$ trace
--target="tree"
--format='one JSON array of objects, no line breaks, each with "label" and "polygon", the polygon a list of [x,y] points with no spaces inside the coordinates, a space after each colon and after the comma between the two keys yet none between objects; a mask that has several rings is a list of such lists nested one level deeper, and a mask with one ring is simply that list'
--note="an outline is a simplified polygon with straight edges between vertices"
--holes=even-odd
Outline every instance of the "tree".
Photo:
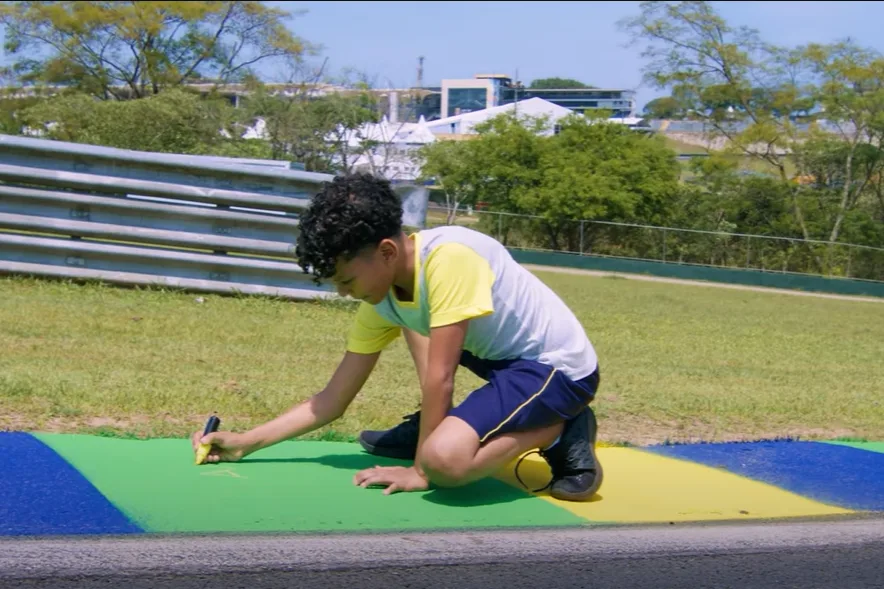
[{"label": "tree", "polygon": [[446,205],[446,224],[454,223],[459,206],[474,205],[477,201],[476,195],[483,180],[481,171],[475,164],[476,160],[477,144],[474,140],[440,140],[422,146],[417,154],[421,165],[421,181],[434,180],[445,197]]},{"label": "tree", "polygon": [[260,128],[264,139],[269,142],[272,158],[294,161],[304,164],[306,170],[320,172],[349,171],[355,158],[362,153],[365,147],[353,142],[363,124],[377,121],[377,116],[373,109],[365,102],[367,94],[352,95],[332,94],[325,96],[310,96],[305,88],[293,88],[291,92],[283,93],[271,92],[264,84],[256,84],[242,114],[244,122],[255,124]]},{"label": "tree", "polygon": [[[650,59],[645,69],[645,79],[659,89],[669,88],[683,110],[707,123],[711,136],[727,138],[729,150],[760,159],[776,169],[784,182],[789,180],[787,161],[789,151],[797,137],[797,131],[790,119],[773,117],[772,108],[775,104],[780,111],[792,112],[797,101],[805,96],[799,80],[787,76],[795,70],[795,58],[762,42],[755,31],[746,27],[732,28],[705,2],[687,1],[674,4],[663,2],[641,2],[641,15],[620,22],[636,41],[643,39],[649,42],[642,55]],[[768,101],[752,101],[753,93],[759,80],[766,80]],[[796,193],[794,201],[796,218],[804,225]]]},{"label": "tree", "polygon": [[226,155],[238,155],[236,148],[244,142],[224,137],[235,137],[233,109],[224,99],[206,99],[182,89],[174,89],[141,100],[123,101],[104,101],[82,94],[65,94],[42,100],[19,112],[19,119],[23,125],[51,139],[137,150],[173,153],[217,153],[216,149],[221,147]]},{"label": "tree", "polygon": [[0,96],[0,134],[19,135],[23,129],[23,124],[21,118],[21,112],[30,106],[39,102],[40,98],[32,96],[16,96],[12,91],[5,91]]},{"label": "tree", "polygon": [[[432,178],[443,184],[449,198],[457,197],[459,202],[485,203],[492,209],[502,213],[533,214],[533,210],[523,210],[519,202],[519,194],[537,188],[541,175],[540,159],[544,148],[543,135],[552,132],[552,127],[547,117],[523,115],[507,112],[488,119],[475,126],[476,137],[468,140],[469,146],[447,147],[441,146],[422,149],[423,165],[427,179]],[[493,230],[489,223],[492,218],[483,215],[480,219],[480,228],[495,232],[500,240],[507,244],[508,234],[515,224],[512,217],[495,217]]]},{"label": "tree", "polygon": [[[566,245],[568,250],[576,251],[580,234],[576,219],[662,224],[668,219],[670,206],[677,192],[680,168],[673,151],[666,146],[660,137],[637,133],[622,125],[604,120],[572,115],[558,121],[559,133],[547,139],[539,164],[542,175],[537,188],[520,191],[517,200],[520,209],[531,211],[543,219],[549,247],[559,249]],[[583,235],[583,247],[591,247],[593,240],[603,234],[594,227]]]},{"label": "tree", "polygon": [[[813,129],[804,143],[796,149],[802,174],[814,174],[818,184],[835,191],[838,197],[837,202],[832,204],[832,220],[827,228],[829,241],[837,241],[845,216],[854,209],[874,178],[884,171],[884,153],[881,148],[884,137],[884,59],[878,54],[846,42],[828,46],[813,44],[803,49],[802,53],[813,73],[819,76],[820,82],[814,93],[815,99],[822,108],[826,121],[834,127],[834,133]],[[828,182],[819,182],[826,177]]]},{"label": "tree", "polygon": [[645,116],[655,119],[670,119],[679,117],[681,114],[680,106],[676,98],[670,97],[660,97],[652,100],[647,103],[643,110]]},{"label": "tree", "polygon": [[536,79],[531,82],[529,88],[534,89],[572,89],[593,88],[589,86],[579,81],[568,78],[551,77],[549,78]]},{"label": "tree", "polygon": [[[493,211],[515,216],[483,216],[479,225],[506,243],[512,238],[525,245],[547,248],[576,250],[580,240],[579,219],[655,223],[666,222],[678,188],[679,166],[674,152],[666,147],[662,138],[638,133],[603,118],[592,118],[575,114],[557,121],[558,134],[547,117],[517,116],[509,113],[492,118],[477,127],[478,137],[465,142],[440,142],[423,149],[425,175],[438,179],[450,201],[487,202]],[[589,232],[587,243],[602,234]],[[536,218],[525,221],[524,214]],[[493,218],[493,226],[486,221]]]},{"label": "tree", "polygon": [[[258,121],[264,137],[269,141],[274,159],[290,159],[303,163],[308,171],[327,172],[351,172],[357,169],[393,179],[394,169],[403,164],[410,164],[410,157],[397,152],[393,144],[396,135],[403,127],[404,123],[382,123],[383,109],[378,93],[370,92],[375,82],[367,73],[349,69],[344,70],[339,77],[326,76],[323,67],[301,79],[290,78],[281,89],[272,89],[258,80],[251,80],[248,88],[250,93],[244,109],[244,121],[252,124]],[[340,91],[318,96],[314,91],[315,85],[322,79],[340,86]],[[303,72],[296,72],[294,77],[301,78]]]},{"label": "tree", "polygon": [[482,173],[485,181],[478,186],[477,198],[497,210],[514,213],[532,213],[521,208],[518,201],[519,192],[533,189],[538,185],[540,177],[540,163],[545,144],[543,140],[544,135],[550,132],[551,124],[547,116],[518,115],[514,111],[493,117],[475,126],[474,129],[479,136],[476,141],[473,163]]},{"label": "tree", "polygon": [[[645,69],[645,78],[658,88],[669,88],[685,113],[704,122],[712,138],[726,139],[727,151],[769,164],[787,186],[792,213],[804,239],[837,239],[844,219],[867,183],[857,180],[853,155],[861,143],[873,145],[873,122],[880,119],[882,67],[878,54],[858,48],[850,42],[783,49],[763,41],[753,29],[729,26],[705,1],[642,2],[640,14],[621,23],[635,39],[648,41],[643,55],[651,59]],[[818,118],[840,129],[834,136],[848,149],[842,161],[841,197],[825,227],[811,227],[806,218],[807,211],[818,195],[796,179],[804,152],[821,148]],[[801,121],[812,124],[809,131],[802,127]],[[826,264],[818,257],[820,269]]]},{"label": "tree", "polygon": [[196,81],[223,83],[240,79],[252,72],[255,65],[270,60],[298,60],[315,49],[286,29],[285,20],[291,13],[253,1],[139,1],[111,1],[8,2],[0,6],[0,19],[5,29],[5,50],[16,59],[11,68],[22,84],[46,84],[72,87],[101,98],[141,97],[158,93],[164,88]]}]

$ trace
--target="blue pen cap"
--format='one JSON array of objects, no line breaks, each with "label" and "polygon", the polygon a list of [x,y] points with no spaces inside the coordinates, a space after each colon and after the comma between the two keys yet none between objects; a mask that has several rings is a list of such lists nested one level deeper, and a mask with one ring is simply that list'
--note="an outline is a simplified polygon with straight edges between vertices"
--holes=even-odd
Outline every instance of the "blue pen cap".
[{"label": "blue pen cap", "polygon": [[215,415],[209,416],[209,418],[204,429],[204,435],[217,431],[220,425],[220,419]]}]

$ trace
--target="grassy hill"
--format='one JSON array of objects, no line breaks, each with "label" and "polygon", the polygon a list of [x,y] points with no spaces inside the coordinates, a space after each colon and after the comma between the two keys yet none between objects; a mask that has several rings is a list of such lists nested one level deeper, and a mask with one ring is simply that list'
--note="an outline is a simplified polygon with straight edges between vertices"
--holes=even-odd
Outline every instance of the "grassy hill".
[{"label": "grassy hill", "polygon": [[[700,134],[693,138],[686,140],[689,134],[683,133],[674,134],[675,136],[669,135],[664,132],[663,136],[667,146],[674,150],[679,156],[704,156],[721,152],[724,142],[720,140],[707,147]],[[745,171],[778,176],[779,172],[775,167],[757,158],[745,155],[733,155],[739,162],[739,169]],[[689,170],[690,160],[683,158],[682,163],[684,170],[681,180],[686,180],[692,176]],[[791,177],[798,171],[793,162],[786,159],[786,172]]]}]

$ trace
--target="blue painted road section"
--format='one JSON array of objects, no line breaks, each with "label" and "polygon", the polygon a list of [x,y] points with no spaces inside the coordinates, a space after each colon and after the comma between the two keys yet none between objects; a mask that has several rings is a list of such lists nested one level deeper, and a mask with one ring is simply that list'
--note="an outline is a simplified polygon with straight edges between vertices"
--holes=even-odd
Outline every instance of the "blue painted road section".
[{"label": "blue painted road section", "polygon": [[89,481],[53,450],[29,434],[18,432],[0,433],[0,455],[4,469],[0,473],[0,536],[75,534],[130,534],[144,532],[101,494]]},{"label": "blue painted road section", "polygon": [[884,454],[855,448],[817,442],[778,441],[774,442],[718,443],[649,446],[643,450],[671,457],[687,460],[728,471],[782,488],[827,504],[855,510],[884,510]]}]

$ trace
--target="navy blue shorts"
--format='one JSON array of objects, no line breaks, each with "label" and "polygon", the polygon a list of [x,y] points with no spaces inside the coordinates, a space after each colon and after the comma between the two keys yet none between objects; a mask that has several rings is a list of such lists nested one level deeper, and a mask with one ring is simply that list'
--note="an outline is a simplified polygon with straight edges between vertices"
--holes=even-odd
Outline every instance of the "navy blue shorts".
[{"label": "navy blue shorts", "polygon": [[464,350],[459,363],[488,383],[470,393],[464,401],[448,412],[469,424],[477,433],[481,442],[504,433],[537,429],[555,424],[575,416],[594,399],[600,381],[598,368],[588,376],[576,382],[552,367],[536,361],[523,359],[490,361],[477,358]]}]

